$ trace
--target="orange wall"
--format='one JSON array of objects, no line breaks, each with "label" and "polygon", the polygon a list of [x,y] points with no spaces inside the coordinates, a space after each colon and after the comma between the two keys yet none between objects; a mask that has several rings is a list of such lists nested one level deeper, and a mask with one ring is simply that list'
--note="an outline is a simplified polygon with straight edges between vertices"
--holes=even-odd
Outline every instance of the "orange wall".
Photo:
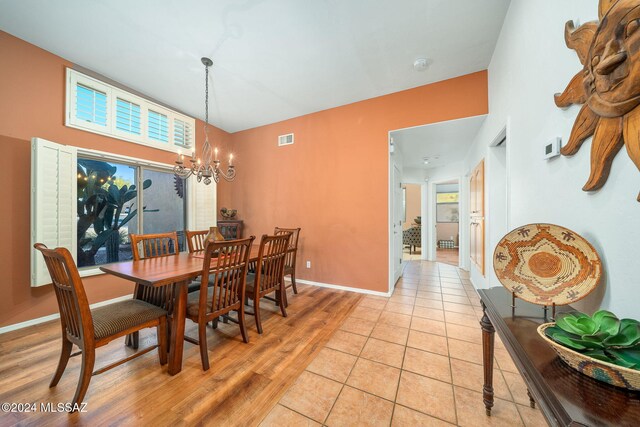
[{"label": "orange wall", "polygon": [[[0,31],[0,56],[2,63],[0,70],[0,147],[4,162],[0,170],[0,199],[3,205],[0,211],[0,221],[4,237],[0,250],[0,327],[58,312],[57,305],[50,285],[32,289],[29,284],[30,234],[30,138],[39,137],[63,144],[93,149],[171,164],[176,156],[171,153],[70,128],[64,127],[65,95],[65,67],[72,65],[63,59]],[[113,277],[103,275],[86,278],[84,282],[90,302],[94,303],[131,293],[133,284]],[[228,139],[228,133],[215,129],[210,132],[213,141]],[[197,122],[196,135],[198,142],[203,140],[203,122]]]},{"label": "orange wall", "polygon": [[[238,209],[240,218],[245,221],[245,235],[272,232],[274,226],[302,227],[297,269],[298,278],[324,283],[385,292],[388,288],[388,131],[408,127],[484,114],[488,113],[487,71],[472,74],[323,111],[232,134],[230,148],[237,157],[238,175],[233,183],[222,182],[218,187],[218,206]],[[277,135],[295,132],[295,145],[277,147]],[[311,260],[312,269],[305,269],[305,260]]]}]

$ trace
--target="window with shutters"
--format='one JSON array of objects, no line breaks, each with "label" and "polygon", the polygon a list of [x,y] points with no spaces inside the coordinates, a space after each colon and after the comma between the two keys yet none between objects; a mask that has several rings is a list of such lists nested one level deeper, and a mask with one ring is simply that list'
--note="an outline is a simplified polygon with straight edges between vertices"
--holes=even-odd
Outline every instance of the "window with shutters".
[{"label": "window with shutters", "polygon": [[[176,178],[170,165],[103,152],[63,145],[37,138],[32,138],[31,245],[39,241],[51,248],[66,247],[72,254],[83,276],[101,274],[98,265],[129,260],[132,256],[129,240],[129,233],[149,234],[176,231],[179,238],[179,250],[185,250],[184,231],[188,228],[192,230],[205,230],[216,224],[216,185],[196,184],[193,177],[186,181]],[[31,261],[31,286],[41,286],[51,282],[41,255],[32,248]]]},{"label": "window with shutters", "polygon": [[168,117],[161,113],[149,109],[148,118],[148,135],[150,139],[164,143],[166,143],[169,141],[168,128]]},{"label": "window with shutters", "polygon": [[67,82],[66,125],[72,127],[117,138],[120,139],[174,152],[195,151],[195,120],[182,114],[143,98],[71,69],[67,69]]}]

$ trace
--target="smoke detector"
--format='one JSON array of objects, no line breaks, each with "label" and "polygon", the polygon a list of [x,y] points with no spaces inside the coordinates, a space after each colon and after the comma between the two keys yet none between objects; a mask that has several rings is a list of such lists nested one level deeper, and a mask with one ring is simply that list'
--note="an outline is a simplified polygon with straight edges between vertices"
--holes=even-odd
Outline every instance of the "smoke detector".
[{"label": "smoke detector", "polygon": [[424,71],[428,68],[429,64],[429,60],[427,58],[421,57],[422,58],[418,58],[414,61],[413,66],[415,71]]}]

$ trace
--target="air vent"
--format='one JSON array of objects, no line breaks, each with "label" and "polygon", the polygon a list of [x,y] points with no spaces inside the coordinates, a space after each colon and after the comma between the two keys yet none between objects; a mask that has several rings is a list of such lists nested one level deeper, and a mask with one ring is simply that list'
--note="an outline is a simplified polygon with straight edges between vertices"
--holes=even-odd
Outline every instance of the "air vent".
[{"label": "air vent", "polygon": [[278,138],[278,146],[292,145],[294,142],[294,135],[292,132],[291,134],[281,135]]}]

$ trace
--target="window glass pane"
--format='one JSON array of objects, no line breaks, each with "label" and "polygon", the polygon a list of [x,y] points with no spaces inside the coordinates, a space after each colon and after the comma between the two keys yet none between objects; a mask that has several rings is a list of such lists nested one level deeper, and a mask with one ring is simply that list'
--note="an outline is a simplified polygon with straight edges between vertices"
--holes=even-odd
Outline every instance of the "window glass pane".
[{"label": "window glass pane", "polygon": [[85,121],[102,126],[106,126],[107,110],[107,100],[106,93],[96,90],[80,84],[77,84],[76,89],[76,118]]},{"label": "window glass pane", "polygon": [[437,193],[437,203],[457,203],[459,194],[460,193],[457,192],[453,193]]},{"label": "window glass pane", "polygon": [[136,180],[136,168],[128,165],[82,158],[79,155],[77,163],[77,185],[78,207],[77,211],[78,229],[78,267],[85,267],[133,259],[129,241],[128,234],[137,232],[138,191],[135,186]]},{"label": "window glass pane", "polygon": [[168,118],[166,115],[156,112],[152,110],[148,110],[148,138],[161,142],[168,143]]},{"label": "window glass pane", "polygon": [[116,110],[116,129],[136,135],[140,135],[140,106],[134,103],[118,98],[117,97]]},{"label": "window glass pane", "polygon": [[185,191],[185,183],[182,179],[178,178],[171,172],[166,172],[144,169],[143,172],[143,177],[145,181],[150,181],[150,185],[144,192],[144,200],[145,210],[143,214],[143,231],[145,234],[178,231],[180,251],[185,250],[184,243],[185,215],[185,204],[186,200]]}]

